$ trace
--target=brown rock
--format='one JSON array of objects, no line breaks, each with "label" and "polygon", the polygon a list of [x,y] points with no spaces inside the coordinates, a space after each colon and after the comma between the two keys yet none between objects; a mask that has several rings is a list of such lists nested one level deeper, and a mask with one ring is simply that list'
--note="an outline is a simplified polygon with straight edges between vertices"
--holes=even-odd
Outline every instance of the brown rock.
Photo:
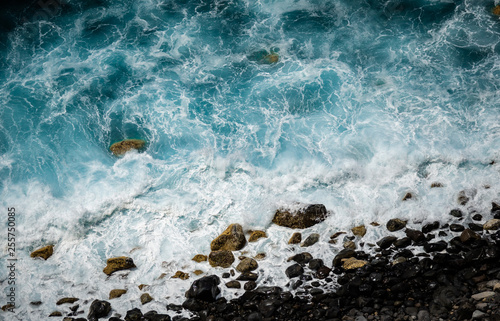
[{"label": "brown rock", "polygon": [[250,258],[245,258],[237,265],[236,270],[240,272],[248,272],[254,270],[258,268],[258,264],[254,259]]},{"label": "brown rock", "polygon": [[259,260],[263,260],[266,256],[266,254],[264,253],[258,253],[254,258],[254,259]]},{"label": "brown rock", "polygon": [[7,304],[1,307],[2,311],[10,311],[8,312],[13,311],[11,312],[15,311],[13,310],[15,307],[15,305],[8,303],[10,304]]},{"label": "brown rock", "polygon": [[249,238],[249,242],[254,242],[261,238],[267,238],[267,234],[263,231],[259,231],[259,230],[257,231],[253,231],[250,236]]},{"label": "brown rock", "polygon": [[208,259],[211,266],[214,267],[220,266],[221,267],[226,268],[230,267],[235,260],[234,256],[231,251],[223,250],[219,250],[221,251],[215,251],[211,252]]},{"label": "brown rock", "polygon": [[431,188],[439,188],[443,187],[443,184],[438,182],[434,182],[431,184]]},{"label": "brown rock", "polygon": [[293,233],[289,241],[288,240],[288,244],[297,244],[301,243],[301,239],[302,239],[301,233],[297,232],[295,233]]},{"label": "brown rock", "polygon": [[278,209],[275,214],[272,222],[280,226],[292,228],[298,228],[303,229],[314,225],[323,221],[327,218],[328,214],[326,209],[324,205],[320,204],[313,204],[306,207],[296,211],[292,211],[283,209]]},{"label": "brown rock", "polygon": [[53,252],[53,245],[50,245],[43,247],[36,250],[31,253],[30,256],[33,258],[39,257],[44,259],[45,260],[52,256]]},{"label": "brown rock", "polygon": [[149,285],[144,284],[140,284],[138,287],[141,291],[146,290],[150,289],[149,288]]},{"label": "brown rock", "polygon": [[355,227],[351,229],[352,233],[357,236],[363,237],[366,233],[366,227],[364,225],[360,225],[360,226]]},{"label": "brown rock", "polygon": [[143,140],[139,139],[128,139],[112,144],[109,149],[116,156],[121,156],[125,154],[127,152],[131,150],[139,150],[143,148],[146,144],[147,143]]},{"label": "brown rock", "polygon": [[351,258],[342,259],[343,268],[347,270],[354,269],[362,267],[368,263],[367,261],[355,259],[356,258],[351,257]]},{"label": "brown rock", "polygon": [[49,316],[50,317],[57,317],[62,316],[62,313],[58,311],[56,311],[52,312]]},{"label": "brown rock", "polygon": [[401,229],[405,227],[407,222],[399,219],[392,219],[388,221],[386,226],[389,231],[393,232]]},{"label": "brown rock", "polygon": [[56,302],[56,305],[61,305],[66,303],[70,303],[71,304],[79,300],[78,298],[70,297],[66,297],[61,299]]},{"label": "brown rock", "polygon": [[201,270],[197,270],[193,271],[194,274],[198,276],[199,275],[203,274],[204,272]]},{"label": "brown rock", "polygon": [[319,241],[320,235],[317,233],[313,233],[307,237],[301,245],[301,247],[308,247],[313,245]]},{"label": "brown rock", "polygon": [[107,261],[107,265],[103,270],[104,274],[110,275],[115,272],[121,270],[134,268],[136,267],[132,259],[132,258],[121,256],[123,257],[117,257],[108,259]]},{"label": "brown rock", "polygon": [[466,229],[461,233],[460,238],[460,239],[462,243],[466,243],[473,240],[477,240],[480,239],[480,236],[476,233],[470,229]]},{"label": "brown rock", "polygon": [[110,291],[109,295],[109,299],[119,298],[121,296],[126,293],[127,293],[127,290],[125,289],[114,289]]},{"label": "brown rock", "polygon": [[369,224],[376,227],[381,225],[377,222],[372,222]]},{"label": "brown rock", "polygon": [[347,241],[343,243],[343,247],[346,249],[350,249],[355,250],[356,248],[356,244],[352,241]]},{"label": "brown rock", "polygon": [[229,251],[236,251],[242,249],[246,244],[246,239],[243,232],[241,225],[237,224],[231,224],[224,232],[211,242],[211,250],[214,251],[226,250]]},{"label": "brown rock", "polygon": [[348,234],[345,232],[338,232],[334,233],[331,237],[330,235],[330,239],[335,239],[339,236],[343,234]]},{"label": "brown rock", "polygon": [[496,15],[500,16],[500,5],[495,6],[492,10],[492,12],[495,16]]},{"label": "brown rock", "polygon": [[206,255],[199,254],[195,255],[192,259],[193,261],[198,262],[198,263],[207,261],[208,257]]},{"label": "brown rock", "polygon": [[409,193],[406,193],[402,200],[402,201],[406,201],[410,199],[412,199],[413,195],[412,194],[408,192]]},{"label": "brown rock", "polygon": [[185,273],[181,271],[177,271],[174,276],[171,277],[174,278],[180,278],[181,280],[185,280],[189,278],[189,274],[187,273]]},{"label": "brown rock", "polygon": [[241,283],[235,280],[231,281],[230,281],[226,283],[226,287],[228,288],[232,288],[239,289],[241,288]]},{"label": "brown rock", "polygon": [[148,303],[152,301],[154,299],[149,295],[151,294],[145,293],[141,295],[140,300],[142,304],[143,305]]}]

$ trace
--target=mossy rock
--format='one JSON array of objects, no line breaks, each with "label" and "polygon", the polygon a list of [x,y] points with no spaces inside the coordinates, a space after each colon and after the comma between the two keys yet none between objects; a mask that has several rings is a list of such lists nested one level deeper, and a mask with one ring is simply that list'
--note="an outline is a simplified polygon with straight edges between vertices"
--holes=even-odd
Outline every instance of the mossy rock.
[{"label": "mossy rock", "polygon": [[191,259],[194,261],[200,263],[200,262],[204,262],[208,260],[208,257],[206,255],[198,254],[196,255]]},{"label": "mossy rock", "polygon": [[56,305],[60,305],[68,303],[72,304],[73,303],[79,300],[78,298],[70,297],[65,297],[67,298],[63,298],[57,301]]},{"label": "mossy rock", "polygon": [[120,297],[126,293],[127,293],[127,290],[125,289],[114,289],[110,291],[109,295],[109,299],[119,298]]},{"label": "mossy rock", "polygon": [[235,260],[234,256],[231,251],[223,250],[219,250],[221,251],[214,251],[210,253],[209,258],[209,262],[212,267],[221,267],[226,268],[230,267]]},{"label": "mossy rock", "polygon": [[231,224],[226,230],[211,242],[211,250],[214,251],[226,250],[229,251],[236,251],[242,249],[246,244],[246,239],[243,230],[242,226],[239,224]]},{"label": "mossy rock", "polygon": [[275,214],[272,222],[277,225],[292,228],[297,228],[302,229],[310,227],[323,221],[327,218],[328,213],[324,205],[320,204],[313,204],[305,207],[301,209],[297,210],[278,209]]},{"label": "mossy rock", "polygon": [[267,236],[266,232],[258,230],[252,232],[249,238],[249,242],[256,242],[258,239],[263,238],[267,238]]},{"label": "mossy rock", "polygon": [[46,260],[53,255],[53,245],[47,245],[32,252],[30,255],[32,258],[36,258],[39,257],[44,259],[45,260]]},{"label": "mossy rock", "polygon": [[131,150],[140,150],[144,148],[146,144],[146,141],[139,139],[127,139],[122,141],[112,144],[109,149],[116,156],[121,156],[125,154],[127,152]]},{"label": "mossy rock", "polygon": [[107,265],[103,270],[104,274],[110,275],[116,271],[128,269],[135,268],[136,266],[133,261],[132,258],[121,256],[123,257],[117,257],[108,259],[107,261]]}]

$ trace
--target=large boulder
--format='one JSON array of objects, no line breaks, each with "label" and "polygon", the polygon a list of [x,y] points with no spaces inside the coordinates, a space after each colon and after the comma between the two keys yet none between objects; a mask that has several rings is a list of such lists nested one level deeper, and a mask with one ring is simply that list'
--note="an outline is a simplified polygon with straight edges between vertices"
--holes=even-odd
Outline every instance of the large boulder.
[{"label": "large boulder", "polygon": [[272,222],[280,226],[292,228],[301,228],[299,229],[307,228],[323,221],[327,218],[328,213],[324,205],[320,204],[312,204],[298,210],[278,209],[275,214]]},{"label": "large boulder", "polygon": [[187,291],[185,296],[189,299],[190,298],[207,302],[214,302],[217,298],[220,293],[220,288],[218,287],[220,280],[218,276],[214,275],[203,277],[193,282],[189,290]]},{"label": "large boulder", "polygon": [[45,259],[43,260],[47,260],[53,253],[53,245],[49,245],[38,249],[32,252],[30,255],[33,258],[39,257]]},{"label": "large boulder", "polygon": [[136,267],[132,259],[132,258],[121,256],[123,257],[117,257],[108,259],[107,261],[107,265],[103,270],[104,274],[110,275],[115,272],[121,270],[127,269],[134,268]]},{"label": "large boulder", "polygon": [[223,250],[219,251],[214,251],[209,254],[209,258],[208,259],[211,266],[214,267],[220,266],[221,267],[226,268],[230,267],[235,260],[234,256],[231,251]]},{"label": "large boulder", "polygon": [[109,149],[116,156],[121,156],[125,154],[127,152],[131,150],[139,150],[143,149],[146,144],[147,143],[143,140],[139,139],[128,139],[112,144]]},{"label": "large boulder", "polygon": [[242,226],[239,224],[231,224],[226,230],[211,242],[211,250],[214,251],[224,250],[231,251],[236,251],[242,249],[246,244],[246,239],[243,230]]}]

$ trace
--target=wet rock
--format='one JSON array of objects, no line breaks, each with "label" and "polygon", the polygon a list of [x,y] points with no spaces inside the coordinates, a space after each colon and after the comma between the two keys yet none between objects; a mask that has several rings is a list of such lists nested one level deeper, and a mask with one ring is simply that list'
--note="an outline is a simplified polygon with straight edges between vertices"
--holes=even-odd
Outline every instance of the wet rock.
[{"label": "wet rock", "polygon": [[220,281],[219,277],[215,275],[211,275],[209,276],[203,277],[193,282],[190,288],[186,293],[186,297],[207,302],[214,302],[217,298],[220,293],[220,289],[218,285]]},{"label": "wet rock", "polygon": [[272,221],[274,223],[281,226],[292,228],[306,228],[312,226],[325,220],[328,214],[324,205],[320,204],[313,204],[306,207],[296,211],[293,211],[282,209],[277,210]]},{"label": "wet rock", "polygon": [[474,223],[470,223],[468,224],[469,228],[470,229],[474,231],[483,231],[483,225],[478,224]]},{"label": "wet rock", "polygon": [[201,270],[197,270],[193,271],[194,274],[198,276],[199,275],[203,274],[204,272]]},{"label": "wet rock", "polygon": [[363,225],[359,225],[361,226],[357,226],[351,229],[352,233],[356,236],[363,237],[366,233],[366,227]]},{"label": "wet rock", "polygon": [[448,246],[448,244],[444,241],[437,241],[439,242],[432,243],[428,243],[424,245],[424,249],[427,253],[434,252],[439,252],[445,250]]},{"label": "wet rock", "polygon": [[258,279],[258,275],[256,273],[250,272],[243,272],[245,273],[241,273],[237,278],[237,280],[242,281],[255,281]]},{"label": "wet rock", "polygon": [[244,290],[249,291],[250,291],[256,288],[257,286],[257,285],[255,281],[249,281],[244,284]]},{"label": "wet rock", "polygon": [[404,228],[406,225],[407,221],[405,221],[398,219],[392,219],[387,222],[386,227],[389,231],[393,232]]},{"label": "wet rock", "polygon": [[147,143],[143,140],[139,139],[128,139],[112,144],[109,149],[116,156],[121,156],[125,154],[127,152],[131,150],[140,150],[144,148],[146,144]]},{"label": "wet rock", "polygon": [[258,264],[254,259],[250,258],[245,258],[237,265],[236,270],[240,272],[247,272],[252,271],[258,268]]},{"label": "wet rock", "polygon": [[305,264],[306,264],[313,258],[311,254],[307,252],[304,252],[297,254],[287,259],[287,262],[292,261],[292,260],[302,265]]},{"label": "wet rock", "polygon": [[463,212],[459,209],[455,209],[451,210],[449,214],[454,217],[460,218],[463,217]]},{"label": "wet rock", "polygon": [[428,233],[439,228],[440,225],[438,221],[436,221],[431,223],[425,224],[422,228],[422,232],[424,233]]},{"label": "wet rock", "polygon": [[62,313],[59,311],[53,311],[50,315],[49,313],[49,317],[58,317],[62,316]]},{"label": "wet rock", "polygon": [[96,321],[100,318],[102,318],[107,317],[111,310],[111,306],[109,302],[102,300],[94,300],[90,306],[89,311],[87,318],[90,321]]},{"label": "wet rock", "polygon": [[467,243],[467,242],[476,240],[480,239],[480,236],[476,233],[470,229],[466,229],[461,233],[460,237],[460,241],[463,243]]},{"label": "wet rock", "polygon": [[235,280],[231,281],[230,281],[226,283],[226,287],[229,288],[240,289],[241,287],[241,283]]},{"label": "wet rock", "polygon": [[431,184],[431,188],[439,188],[443,187],[443,184],[438,182],[434,182]]},{"label": "wet rock", "polygon": [[301,243],[301,239],[302,239],[301,233],[297,232],[295,234],[294,232],[288,242],[288,244],[297,244]]},{"label": "wet rock", "polygon": [[198,254],[196,255],[191,259],[194,261],[200,263],[200,262],[204,262],[208,260],[208,257],[206,255]]},{"label": "wet rock", "polygon": [[257,260],[262,260],[266,258],[266,254],[264,253],[259,253],[253,258]]},{"label": "wet rock", "polygon": [[456,232],[461,232],[465,230],[463,229],[465,229],[463,225],[457,224],[451,224],[449,228],[450,228],[451,231]]},{"label": "wet rock", "polygon": [[136,308],[133,309],[126,312],[125,321],[142,321],[143,319],[143,315],[140,309]]},{"label": "wet rock", "polygon": [[425,241],[425,236],[423,232],[416,230],[410,229],[406,229],[405,232],[406,236],[410,238],[413,242],[418,243]]},{"label": "wet rock", "polygon": [[326,279],[329,275],[331,273],[331,269],[326,266],[322,265],[316,272],[315,277],[319,279]]},{"label": "wet rock", "polygon": [[134,268],[136,267],[132,259],[132,258],[121,256],[123,257],[117,257],[108,259],[107,261],[107,265],[103,270],[104,274],[110,275],[115,272],[121,270],[129,269]]},{"label": "wet rock", "polygon": [[398,239],[393,243],[396,248],[405,248],[410,245],[412,240],[408,237],[403,237],[405,238]]},{"label": "wet rock", "polygon": [[406,193],[402,199],[402,201],[406,201],[412,199],[413,195],[409,192],[407,193]]},{"label": "wet rock", "polygon": [[151,294],[145,293],[143,293],[140,298],[141,304],[143,305],[148,303],[154,300],[153,299],[150,295]]},{"label": "wet rock", "polygon": [[56,305],[61,305],[67,303],[71,304],[79,300],[78,298],[70,297],[66,297],[61,299],[56,302]]},{"label": "wet rock", "polygon": [[189,274],[181,271],[176,271],[176,273],[171,277],[174,278],[180,278],[181,280],[185,280],[189,278]]},{"label": "wet rock", "polygon": [[376,244],[382,249],[386,249],[390,247],[397,239],[397,237],[393,236],[387,236],[379,240]]},{"label": "wet rock", "polygon": [[356,248],[356,244],[352,241],[346,241],[345,243],[344,241],[343,247],[346,249],[350,249],[355,250]]},{"label": "wet rock", "polygon": [[496,293],[492,291],[483,291],[485,292],[478,293],[471,296],[472,299],[477,300],[483,300],[483,299],[492,297],[496,295]]},{"label": "wet rock", "polygon": [[214,267],[220,266],[221,267],[226,268],[230,267],[235,260],[234,256],[231,251],[223,250],[219,251],[215,251],[211,252],[208,259],[211,266]]},{"label": "wet rock", "polygon": [[342,259],[342,263],[343,263],[342,267],[346,270],[349,270],[363,267],[364,266],[368,263],[367,261],[355,259],[356,258],[351,257],[351,258]]},{"label": "wet rock", "polygon": [[150,311],[144,314],[144,320],[147,321],[171,321],[171,319],[169,315],[165,314],[159,314],[155,311]]},{"label": "wet rock", "polygon": [[223,250],[230,251],[236,251],[242,249],[246,244],[246,239],[243,232],[241,225],[237,224],[231,224],[225,231],[211,242],[211,251],[219,251]]},{"label": "wet rock", "polygon": [[119,298],[121,296],[126,293],[127,293],[127,290],[125,289],[114,289],[110,291],[109,295],[109,299]]},{"label": "wet rock", "polygon": [[304,272],[304,270],[300,264],[293,264],[287,268],[285,272],[288,278],[292,278],[297,277],[303,274]]},{"label": "wet rock", "polygon": [[500,5],[495,6],[492,10],[492,12],[495,16],[496,15],[500,16]]},{"label": "wet rock", "polygon": [[308,247],[313,245],[319,241],[320,236],[318,233],[314,233],[310,235],[304,240],[304,241],[301,245],[301,247]]},{"label": "wet rock", "polygon": [[355,251],[350,249],[344,249],[337,254],[333,260],[332,264],[334,267],[338,267],[341,266],[342,262],[342,259],[353,257],[356,255]]},{"label": "wet rock", "polygon": [[256,242],[258,239],[263,238],[267,238],[267,234],[263,231],[259,231],[257,230],[252,232],[249,238],[249,242]]},{"label": "wet rock", "polygon": [[483,229],[486,230],[496,230],[500,228],[500,219],[492,219],[488,221],[483,225]]},{"label": "wet rock", "polygon": [[472,217],[473,220],[476,221],[481,221],[483,217],[481,214],[474,214]]},{"label": "wet rock", "polygon": [[319,259],[313,259],[309,261],[309,268],[312,270],[317,270],[324,265],[324,264],[323,260]]},{"label": "wet rock", "polygon": [[32,252],[30,255],[32,258],[36,258],[39,257],[45,260],[52,256],[53,252],[53,245],[49,245],[38,249]]},{"label": "wet rock", "polygon": [[462,205],[462,206],[467,204],[469,201],[472,194],[472,192],[467,193],[466,191],[460,191],[457,197],[457,200],[458,204]]}]

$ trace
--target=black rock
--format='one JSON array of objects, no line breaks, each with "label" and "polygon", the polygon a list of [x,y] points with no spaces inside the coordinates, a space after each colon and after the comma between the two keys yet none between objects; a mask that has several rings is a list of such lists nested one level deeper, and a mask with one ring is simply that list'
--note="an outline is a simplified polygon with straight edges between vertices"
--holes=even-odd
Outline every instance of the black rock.
[{"label": "black rock", "polygon": [[393,236],[386,236],[378,241],[377,244],[381,249],[386,249],[390,247],[397,239],[397,237]]},{"label": "black rock", "polygon": [[473,220],[476,221],[481,221],[483,217],[482,216],[481,214],[474,214],[472,217]]},{"label": "black rock", "polygon": [[408,237],[404,237],[404,238],[399,239],[394,242],[394,246],[397,248],[404,248],[410,245],[412,240]]},{"label": "black rock", "polygon": [[225,272],[222,274],[222,278],[230,278],[231,276],[229,272]]},{"label": "black rock", "polygon": [[242,281],[256,281],[258,278],[258,274],[251,272],[242,272],[237,278],[237,280]]},{"label": "black rock", "polygon": [[289,260],[292,260],[300,264],[306,264],[313,258],[311,254],[307,252],[302,252],[291,257]]},{"label": "black rock", "polygon": [[190,288],[186,293],[186,298],[192,298],[197,299],[202,301],[211,302],[215,301],[220,293],[220,289],[218,285],[220,281],[219,277],[215,275],[211,275],[209,276],[203,277],[193,282]]},{"label": "black rock", "polygon": [[454,232],[460,232],[464,230],[465,229],[463,225],[457,224],[451,224],[450,226],[450,230]]},{"label": "black rock", "polygon": [[[116,317],[112,317],[107,320],[109,321],[124,321],[121,319]],[[72,319],[72,321],[85,321],[87,320],[83,318],[80,318],[76,319]]]},{"label": "black rock", "polygon": [[468,224],[469,228],[470,229],[474,231],[482,231],[483,229],[483,225],[474,223],[470,223]]},{"label": "black rock", "polygon": [[183,308],[187,310],[196,312],[204,310],[205,308],[206,303],[202,301],[191,298],[184,301],[184,303],[182,305]]},{"label": "black rock", "polygon": [[169,315],[165,314],[159,314],[155,311],[150,311],[146,313],[145,313],[143,317],[144,317],[144,320],[149,321],[170,321],[171,319]]},{"label": "black rock", "polygon": [[323,260],[319,259],[312,259],[309,263],[309,268],[312,270],[317,270],[324,265],[324,264]]},{"label": "black rock", "polygon": [[256,288],[257,286],[256,282],[254,281],[249,281],[244,284],[244,288],[246,291],[250,291]]},{"label": "black rock", "polygon": [[285,272],[288,277],[291,278],[297,277],[303,274],[304,272],[304,270],[300,264],[293,264],[287,268]]},{"label": "black rock", "polygon": [[345,258],[350,258],[355,256],[356,254],[356,252],[354,250],[350,249],[343,249],[337,254],[333,260],[332,266],[336,267],[343,265],[341,260]]},{"label": "black rock", "polygon": [[262,314],[258,312],[254,312],[249,315],[248,314],[247,321],[260,321],[264,320],[262,318]]},{"label": "black rock", "polygon": [[107,317],[109,313],[111,310],[111,306],[109,302],[101,300],[94,300],[91,305],[89,309],[89,312],[87,318],[90,321],[95,321],[99,319],[100,318]]},{"label": "black rock", "polygon": [[451,210],[449,214],[452,216],[459,218],[463,217],[463,212],[459,209],[455,209]]},{"label": "black rock", "polygon": [[448,245],[445,241],[437,241],[439,242],[432,243],[428,243],[424,245],[424,249],[427,253],[431,252],[442,251],[446,249]]},{"label": "black rock", "polygon": [[239,282],[235,280],[231,281],[230,281],[226,283],[226,287],[228,288],[232,288],[239,289],[241,288],[241,286],[240,282]]},{"label": "black rock", "polygon": [[315,276],[319,279],[324,279],[328,277],[331,271],[331,269],[324,265],[319,268],[318,269]]},{"label": "black rock", "polygon": [[387,229],[392,232],[402,229],[406,226],[406,221],[403,221],[399,219],[391,219],[387,222],[386,227]]},{"label": "black rock", "polygon": [[128,311],[125,317],[125,321],[139,321],[143,319],[143,315],[140,309],[136,308],[133,309]]},{"label": "black rock", "polygon": [[422,228],[422,232],[424,233],[428,233],[439,228],[440,225],[438,221],[434,221],[436,222],[425,224]]}]

